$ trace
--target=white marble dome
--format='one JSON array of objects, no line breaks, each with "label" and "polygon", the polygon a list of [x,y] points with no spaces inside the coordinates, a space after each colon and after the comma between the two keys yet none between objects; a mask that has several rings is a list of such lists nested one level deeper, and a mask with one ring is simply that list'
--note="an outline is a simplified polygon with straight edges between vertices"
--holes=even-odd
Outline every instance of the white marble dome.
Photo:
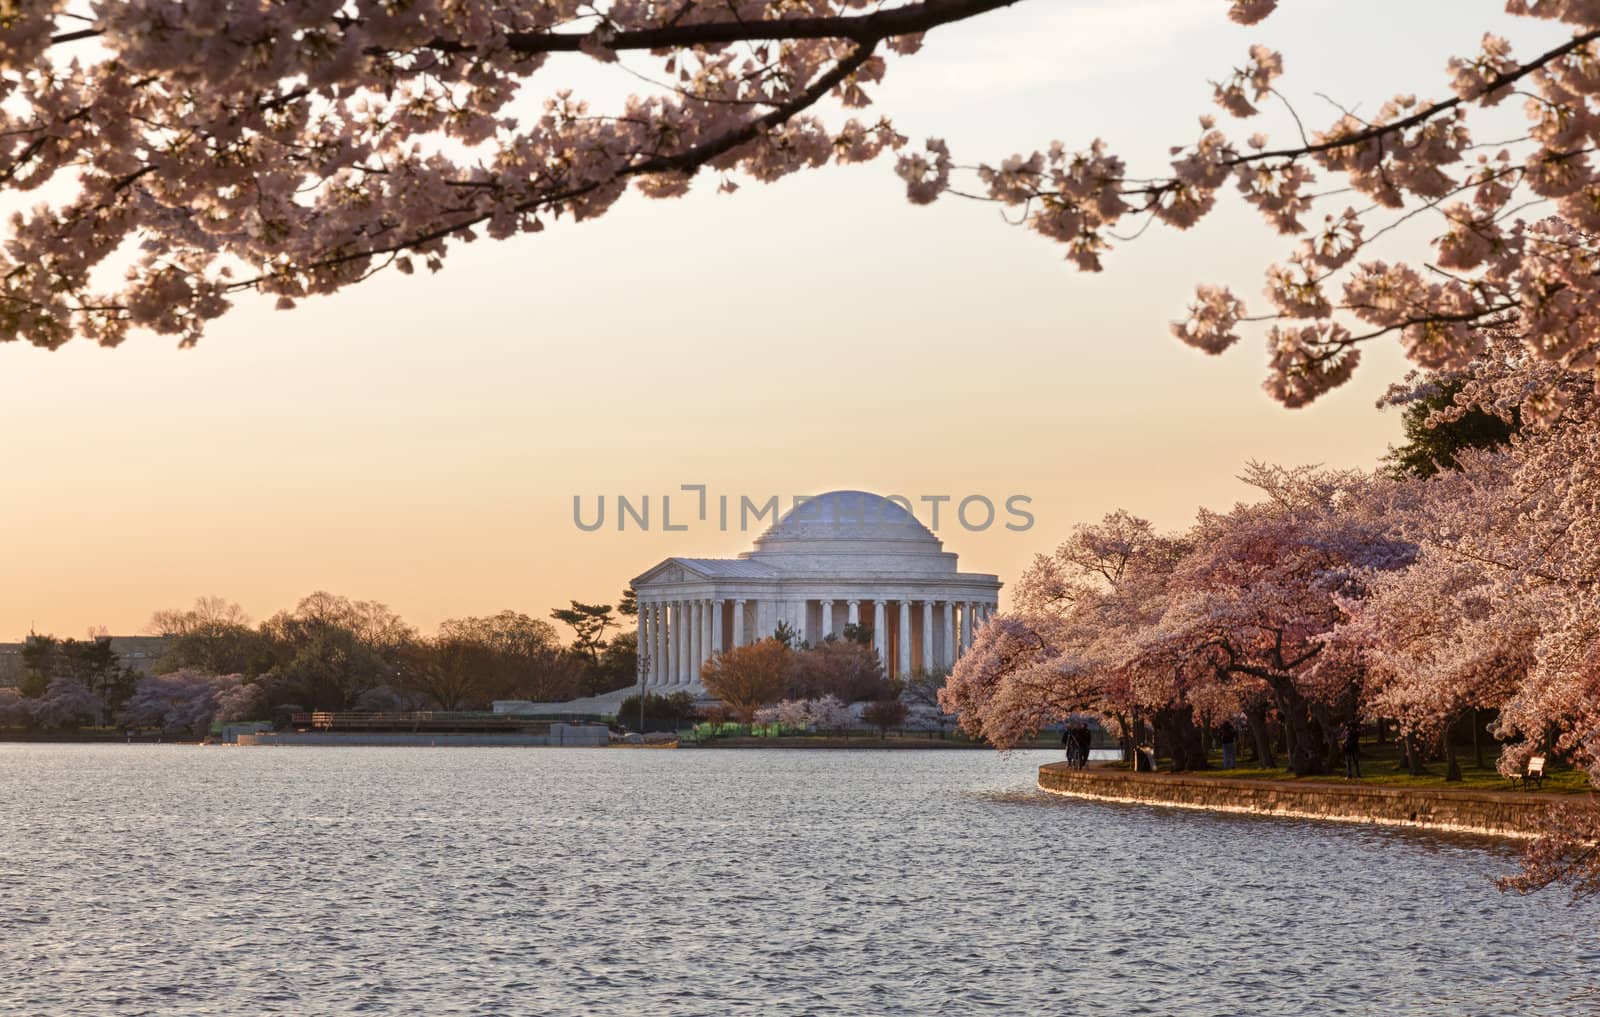
[{"label": "white marble dome", "polygon": [[799,551],[812,544],[842,541],[899,542],[928,545],[935,551],[943,545],[906,507],[888,498],[865,492],[844,490],[825,493],[798,503],[754,541],[757,552],[766,550]]}]

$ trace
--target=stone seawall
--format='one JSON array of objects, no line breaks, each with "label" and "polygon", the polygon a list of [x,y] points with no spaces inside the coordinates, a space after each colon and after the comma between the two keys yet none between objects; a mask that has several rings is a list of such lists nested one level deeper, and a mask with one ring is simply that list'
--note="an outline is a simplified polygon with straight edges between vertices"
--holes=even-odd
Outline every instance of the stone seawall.
[{"label": "stone seawall", "polygon": [[1141,773],[1108,769],[1074,770],[1059,762],[1040,766],[1038,784],[1042,790],[1057,794],[1119,802],[1216,811],[1409,827],[1514,838],[1535,837],[1544,818],[1559,805],[1578,801],[1573,795],[1440,789],[1409,789],[1332,783],[1248,780],[1187,774]]},{"label": "stone seawall", "polygon": [[549,733],[355,732],[324,731],[239,733],[236,743],[243,746],[404,747],[604,747],[610,740],[605,726],[553,724]]}]

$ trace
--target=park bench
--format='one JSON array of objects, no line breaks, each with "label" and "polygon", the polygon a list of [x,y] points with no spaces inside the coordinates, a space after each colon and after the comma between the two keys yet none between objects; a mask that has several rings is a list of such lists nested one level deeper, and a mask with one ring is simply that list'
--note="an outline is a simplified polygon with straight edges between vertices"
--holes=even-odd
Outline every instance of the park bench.
[{"label": "park bench", "polygon": [[1154,745],[1139,745],[1135,747],[1134,766],[1135,771],[1153,772],[1157,770],[1155,749]]},{"label": "park bench", "polygon": [[1542,756],[1534,756],[1529,759],[1526,770],[1521,777],[1521,784],[1525,788],[1531,785],[1542,788],[1542,781],[1545,774],[1546,757]]}]

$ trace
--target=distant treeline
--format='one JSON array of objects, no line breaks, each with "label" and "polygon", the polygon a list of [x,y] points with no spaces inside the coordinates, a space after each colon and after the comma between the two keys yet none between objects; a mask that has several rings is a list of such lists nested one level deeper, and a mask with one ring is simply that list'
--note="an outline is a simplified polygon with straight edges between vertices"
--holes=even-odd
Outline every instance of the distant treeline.
[{"label": "distant treeline", "polygon": [[191,609],[156,611],[149,631],[165,638],[165,651],[147,675],[120,660],[109,638],[65,639],[33,633],[24,641],[14,687],[0,688],[0,727],[69,728],[112,725],[164,729],[173,734],[203,734],[215,720],[281,719],[294,712],[318,710],[485,710],[495,699],[563,700],[620,689],[637,681],[636,634],[622,617],[637,614],[631,589],[614,605],[574,602],[549,614],[572,632],[566,644],[553,623],[513,611],[444,621],[433,636],[423,635],[383,604],[319,592],[255,625],[239,605],[214,597],[200,598]]}]

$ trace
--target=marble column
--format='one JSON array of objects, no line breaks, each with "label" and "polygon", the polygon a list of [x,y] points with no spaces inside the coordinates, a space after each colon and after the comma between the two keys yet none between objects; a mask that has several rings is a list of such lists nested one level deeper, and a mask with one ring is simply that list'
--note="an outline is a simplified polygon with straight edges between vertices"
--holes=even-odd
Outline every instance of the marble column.
[{"label": "marble column", "polygon": [[897,657],[897,673],[903,677],[911,673],[912,656],[911,647],[911,601],[902,598],[899,602],[898,622]]},{"label": "marble column", "polygon": [[684,623],[685,606],[683,601],[675,601],[670,604],[670,622],[669,637],[672,643],[672,650],[670,656],[671,669],[667,679],[667,684],[675,685],[681,681],[681,677],[687,670],[687,643],[684,637],[685,628]]},{"label": "marble column", "polygon": [[886,631],[887,624],[886,619],[885,602],[881,600],[874,600],[874,624],[873,629],[874,645],[886,675],[889,674],[889,664]]},{"label": "marble column", "polygon": [[653,683],[655,664],[657,658],[655,643],[660,633],[659,624],[654,613],[654,605],[648,602],[639,602],[640,628],[638,646],[638,651],[642,669],[642,682],[647,687]]},{"label": "marble column", "polygon": [[666,612],[664,606],[658,602],[651,605],[654,616],[654,640],[652,646],[652,685],[663,685],[667,673],[666,636]]},{"label": "marble column", "polygon": [[817,641],[819,643],[826,640],[834,631],[833,600],[820,600],[819,605],[819,625],[820,629]]},{"label": "marble column", "polygon": [[650,646],[656,636],[650,615],[650,604],[638,604],[638,685],[647,687],[650,682],[650,668],[654,666],[656,654]]},{"label": "marble column", "polygon": [[921,659],[924,672],[931,675],[938,670],[933,654],[933,623],[932,602],[928,600],[923,600],[922,620]]},{"label": "marble column", "polygon": [[961,622],[960,653],[964,654],[971,646],[973,627],[972,623],[974,606],[973,602],[961,602]]},{"label": "marble column", "polygon": [[658,625],[656,643],[658,656],[654,679],[656,684],[663,684],[670,671],[670,656],[669,609],[666,603],[660,602],[656,603]]},{"label": "marble column", "polygon": [[691,647],[690,651],[688,673],[685,677],[685,681],[691,683],[698,679],[703,651],[703,601],[696,599],[689,602],[689,610],[688,637]]},{"label": "marble column", "polygon": [[847,624],[855,626],[859,626],[860,620],[859,600],[852,599],[847,601]]},{"label": "marble column", "polygon": [[953,668],[956,660],[954,618],[954,603],[947,599],[941,603],[942,631],[943,638],[940,653],[941,667],[948,669]]},{"label": "marble column", "polygon": [[693,605],[689,600],[681,600],[679,604],[681,623],[681,638],[680,669],[675,684],[682,684],[692,680],[693,673]]},{"label": "marble column", "polygon": [[734,602],[732,640],[735,647],[745,645],[745,620],[746,600],[737,598]]},{"label": "marble column", "polygon": [[711,655],[715,656],[723,652],[724,638],[724,626],[723,619],[726,601],[721,599],[716,599],[711,602],[713,606],[712,623]]},{"label": "marble column", "polygon": [[694,665],[694,680],[699,681],[699,668],[703,667],[715,651],[710,643],[710,606],[711,600],[701,600],[701,661],[698,665]]}]

